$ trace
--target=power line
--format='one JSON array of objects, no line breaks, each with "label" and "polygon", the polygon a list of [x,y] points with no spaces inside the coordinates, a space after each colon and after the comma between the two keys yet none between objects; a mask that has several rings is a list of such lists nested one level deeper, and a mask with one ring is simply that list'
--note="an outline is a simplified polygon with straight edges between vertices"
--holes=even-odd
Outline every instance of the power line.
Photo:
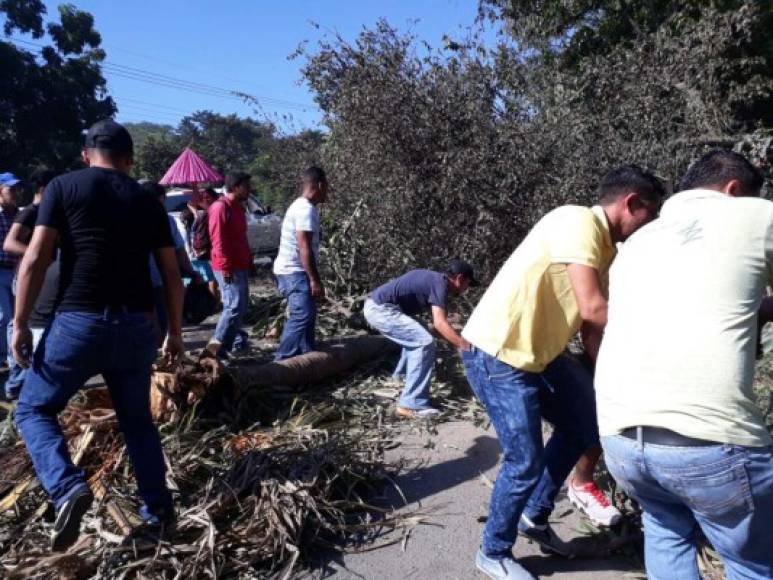
[{"label": "power line", "polygon": [[138,52],[110,44],[104,44],[105,48],[109,48],[110,52],[115,51],[122,52],[140,59],[156,63],[161,63],[178,68],[184,68],[199,73],[217,77],[227,81],[241,85],[249,85],[257,87],[262,90],[268,88],[260,85],[255,85],[248,81],[227,76],[212,70],[207,70],[178,62],[174,62]]},{"label": "power line", "polygon": [[134,105],[128,104],[130,105],[124,105],[120,107],[121,111],[126,109],[138,111],[143,111],[151,113],[157,116],[167,117],[175,120],[179,120],[181,116],[170,112],[159,111],[155,109],[141,106]]},{"label": "power line", "polygon": [[182,113],[186,115],[190,114],[191,111],[181,108],[164,105],[143,100],[130,97],[122,96],[120,101],[128,101],[140,104],[152,106],[161,109]]},{"label": "power line", "polygon": [[[102,64],[103,70],[109,75],[150,84],[162,87],[175,89],[207,96],[240,101],[244,103],[245,97],[258,103],[273,107],[304,112],[311,110],[319,110],[315,106],[288,100],[233,91],[205,83],[190,81],[134,67],[118,64],[106,59]],[[12,37],[7,39],[15,43],[44,49],[46,45]]]}]

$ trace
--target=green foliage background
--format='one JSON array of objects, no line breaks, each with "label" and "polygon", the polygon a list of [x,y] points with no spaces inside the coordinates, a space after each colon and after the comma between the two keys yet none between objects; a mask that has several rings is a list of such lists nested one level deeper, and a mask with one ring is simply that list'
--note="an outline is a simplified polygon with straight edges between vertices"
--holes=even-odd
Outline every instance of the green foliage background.
[{"label": "green foliage background", "polygon": [[223,175],[231,171],[247,171],[252,175],[256,193],[263,202],[277,209],[284,209],[299,191],[299,173],[309,165],[320,162],[320,153],[324,135],[316,131],[308,131],[286,136],[272,124],[234,115],[221,115],[208,111],[199,111],[182,119],[177,127],[148,123],[130,123],[126,125],[135,140],[135,165],[133,170],[136,177],[159,180],[186,146],[193,149]]},{"label": "green foliage background", "polygon": [[22,33],[39,40],[47,31],[53,42],[42,49],[24,49],[9,41],[0,41],[0,170],[26,175],[36,166],[43,165],[64,171],[79,166],[83,131],[98,120],[110,117],[117,111],[113,100],[108,96],[100,65],[105,55],[100,47],[101,38],[94,28],[93,16],[68,4],[59,7],[58,20],[45,22],[46,8],[40,0],[0,0],[0,15],[4,16],[4,33],[8,35]]},{"label": "green foliage background", "polygon": [[383,21],[350,43],[335,34],[305,52],[305,77],[315,92],[330,132],[324,148],[324,161],[336,192],[328,210],[329,232],[327,262],[340,289],[363,290],[412,267],[442,267],[448,258],[461,255],[476,265],[485,281],[492,276],[536,220],[548,210],[563,203],[593,203],[597,183],[606,170],[631,161],[650,168],[672,185],[696,156],[713,146],[737,147],[769,168],[773,77],[770,26],[773,16],[773,3],[749,1],[545,0],[486,0],[480,4],[480,21],[499,28],[499,44],[491,47],[474,28],[466,38],[448,39],[436,50]]}]

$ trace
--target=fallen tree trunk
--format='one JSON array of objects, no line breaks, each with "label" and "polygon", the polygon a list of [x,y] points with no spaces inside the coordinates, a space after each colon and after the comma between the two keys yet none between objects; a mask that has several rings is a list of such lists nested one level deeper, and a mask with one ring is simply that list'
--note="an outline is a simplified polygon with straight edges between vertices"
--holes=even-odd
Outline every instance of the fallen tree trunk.
[{"label": "fallen tree trunk", "polygon": [[246,386],[269,386],[273,385],[294,386],[319,383],[367,362],[395,353],[399,350],[399,346],[384,336],[364,336],[348,337],[325,342],[319,345],[319,350],[280,361],[257,365],[245,365],[235,368],[232,372],[240,384]]},{"label": "fallen tree trunk", "polygon": [[319,350],[280,361],[258,364],[243,360],[225,370],[212,358],[205,357],[196,362],[188,360],[174,369],[159,369],[153,375],[151,386],[151,409],[154,419],[161,422],[178,420],[184,411],[197,403],[208,408],[215,408],[238,397],[240,391],[251,387],[270,386],[287,386],[292,387],[319,383],[341,374],[369,361],[397,353],[399,346],[385,337],[364,335],[337,339],[320,343]]}]

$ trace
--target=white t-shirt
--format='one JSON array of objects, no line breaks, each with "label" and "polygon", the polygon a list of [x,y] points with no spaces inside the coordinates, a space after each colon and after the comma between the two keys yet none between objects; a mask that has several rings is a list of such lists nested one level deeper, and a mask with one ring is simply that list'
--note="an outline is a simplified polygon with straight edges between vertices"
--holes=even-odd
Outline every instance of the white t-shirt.
[{"label": "white t-shirt", "polygon": [[319,258],[320,234],[320,224],[318,208],[304,197],[299,197],[289,206],[285,214],[282,225],[280,243],[277,257],[274,262],[274,275],[286,275],[304,271],[300,258],[299,249],[296,237],[296,232],[312,232],[312,249],[316,262]]},{"label": "white t-shirt", "polygon": [[758,310],[773,269],[773,203],[759,198],[733,198],[711,190],[691,190],[674,195],[664,204],[660,217],[637,232],[622,246],[610,271],[608,323],[596,367],[596,392],[600,435],[611,435],[631,426],[663,427],[689,437],[747,446],[763,446],[773,444],[752,389],[755,360]]}]

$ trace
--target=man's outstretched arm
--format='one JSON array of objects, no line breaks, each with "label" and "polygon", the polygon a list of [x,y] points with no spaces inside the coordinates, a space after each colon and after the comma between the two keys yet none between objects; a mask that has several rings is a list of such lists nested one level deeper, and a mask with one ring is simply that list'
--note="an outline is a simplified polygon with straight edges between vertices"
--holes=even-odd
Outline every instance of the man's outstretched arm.
[{"label": "man's outstretched arm", "polygon": [[470,350],[470,343],[463,338],[451,325],[448,320],[446,310],[441,307],[432,305],[433,326],[437,332],[451,344],[458,349],[467,351]]}]

